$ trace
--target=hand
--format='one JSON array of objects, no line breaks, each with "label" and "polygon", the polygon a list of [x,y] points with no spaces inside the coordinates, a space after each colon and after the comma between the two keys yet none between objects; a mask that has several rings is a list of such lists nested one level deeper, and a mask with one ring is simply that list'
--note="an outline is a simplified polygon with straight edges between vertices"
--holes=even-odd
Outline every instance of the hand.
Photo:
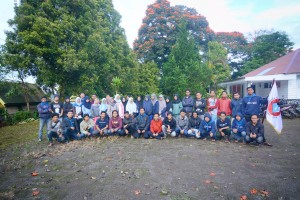
[{"label": "hand", "polygon": [[167,132],[170,133],[171,133],[171,129],[167,129]]},{"label": "hand", "polygon": [[233,129],[233,133],[237,133],[237,129]]},{"label": "hand", "polygon": [[128,127],[126,126],[128,125],[124,125],[124,128]]},{"label": "hand", "polygon": [[142,133],[145,133],[145,130],[142,130]]},{"label": "hand", "polygon": [[253,138],[256,138],[258,136],[255,134],[253,134]]},{"label": "hand", "polygon": [[73,127],[70,128],[73,130],[75,130],[75,128]]},{"label": "hand", "polygon": [[210,137],[213,137],[213,133],[210,133]]},{"label": "hand", "polygon": [[137,131],[140,135],[141,131],[140,130]]},{"label": "hand", "polygon": [[224,132],[220,131],[222,132],[220,132],[223,137],[225,136]]},{"label": "hand", "polygon": [[168,130],[171,129],[170,126],[171,125],[166,126],[168,127]]},{"label": "hand", "polygon": [[184,132],[184,130],[181,130],[180,133],[183,134]]},{"label": "hand", "polygon": [[78,133],[77,136],[80,137],[80,133]]},{"label": "hand", "polygon": [[126,129],[125,128],[125,133],[128,134],[130,132]]}]

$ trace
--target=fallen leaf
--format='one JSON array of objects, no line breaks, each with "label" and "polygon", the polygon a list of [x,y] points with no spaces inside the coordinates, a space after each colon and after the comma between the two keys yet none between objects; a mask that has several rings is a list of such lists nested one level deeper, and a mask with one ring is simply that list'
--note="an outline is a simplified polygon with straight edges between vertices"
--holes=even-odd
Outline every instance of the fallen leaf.
[{"label": "fallen leaf", "polygon": [[91,177],[91,179],[95,180],[97,178],[95,177]]},{"label": "fallen leaf", "polygon": [[141,194],[141,191],[140,190],[136,190],[134,191],[135,195],[137,195]]},{"label": "fallen leaf", "polygon": [[32,192],[33,197],[34,196],[38,196],[40,192],[37,190],[36,190]]},{"label": "fallen leaf", "polygon": [[32,172],[31,175],[33,176],[37,176],[38,174],[38,172]]},{"label": "fallen leaf", "polygon": [[247,196],[246,195],[242,195],[240,198],[240,200],[247,200]]},{"label": "fallen leaf", "polygon": [[267,197],[269,194],[269,192],[265,190],[261,190],[260,192],[260,196],[261,195],[265,197]]},{"label": "fallen leaf", "polygon": [[210,180],[205,180],[204,183],[207,184],[211,184],[213,182]]},{"label": "fallen leaf", "polygon": [[48,162],[48,160],[44,160],[44,164],[47,164]]},{"label": "fallen leaf", "polygon": [[215,176],[216,175],[213,171],[212,173],[211,171],[210,176]]},{"label": "fallen leaf", "polygon": [[254,195],[256,195],[258,193],[257,189],[254,188],[250,190],[250,193]]},{"label": "fallen leaf", "polygon": [[163,195],[167,195],[168,193],[168,191],[164,189],[162,190],[161,191],[162,196]]}]

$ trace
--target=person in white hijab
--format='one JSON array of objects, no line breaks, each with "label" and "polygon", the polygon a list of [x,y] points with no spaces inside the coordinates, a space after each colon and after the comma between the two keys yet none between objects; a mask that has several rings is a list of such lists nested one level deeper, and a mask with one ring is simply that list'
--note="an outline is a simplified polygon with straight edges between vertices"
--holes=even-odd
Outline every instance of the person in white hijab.
[{"label": "person in white hijab", "polygon": [[159,95],[159,102],[158,100],[159,104],[159,114],[163,120],[164,116],[165,118],[166,106],[166,102],[163,95]]},{"label": "person in white hijab", "polygon": [[121,117],[123,120],[124,116],[124,106],[122,102],[119,94],[116,94],[114,99],[116,103],[117,107],[117,110],[120,118]]},{"label": "person in white hijab", "polygon": [[83,118],[82,117],[82,102],[80,97],[77,97],[73,106],[75,107],[73,107],[74,111],[73,112],[75,113],[74,118],[79,119]]},{"label": "person in white hijab", "polygon": [[126,111],[128,111],[130,115],[134,115],[134,113],[137,113],[137,107],[132,97],[130,97],[128,102],[127,103],[126,107]]}]

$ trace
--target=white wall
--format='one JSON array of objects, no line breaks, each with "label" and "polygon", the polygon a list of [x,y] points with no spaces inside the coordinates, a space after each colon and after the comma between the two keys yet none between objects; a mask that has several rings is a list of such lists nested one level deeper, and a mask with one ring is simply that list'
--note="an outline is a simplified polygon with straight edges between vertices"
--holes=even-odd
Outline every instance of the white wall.
[{"label": "white wall", "polygon": [[[271,83],[271,81],[264,81],[266,82],[255,83],[256,87],[256,94],[263,97],[267,97],[269,94],[271,90],[271,88],[264,88],[264,83]],[[278,94],[279,98],[281,98],[290,99],[288,95],[288,87],[289,81],[279,81],[280,83],[280,87],[276,88],[278,89]],[[259,88],[259,83],[262,86],[260,87]]]},{"label": "white wall", "polygon": [[288,83],[289,84],[288,89],[288,99],[296,99],[298,95],[297,93],[299,93],[300,91],[296,89],[298,88],[297,85],[297,81],[296,79],[294,80],[289,80]]},{"label": "white wall", "polygon": [[295,98],[300,99],[300,75],[297,75],[297,79],[296,92],[297,97]]}]

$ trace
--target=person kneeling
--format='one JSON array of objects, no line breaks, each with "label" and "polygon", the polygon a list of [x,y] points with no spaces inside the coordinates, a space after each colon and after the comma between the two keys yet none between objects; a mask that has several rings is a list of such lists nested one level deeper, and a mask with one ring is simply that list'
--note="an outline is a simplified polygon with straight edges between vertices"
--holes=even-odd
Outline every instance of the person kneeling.
[{"label": "person kneeling", "polygon": [[216,128],[215,123],[212,119],[211,115],[208,113],[207,112],[204,116],[204,120],[201,121],[200,127],[199,132],[200,130],[200,139],[206,140],[208,138],[206,137],[210,137],[213,140],[211,141],[215,141],[216,133]]},{"label": "person kneeling", "polygon": [[226,117],[226,113],[224,112],[220,112],[220,117],[217,121],[217,128],[220,134],[220,139],[224,138],[222,137],[226,138],[225,142],[229,142],[229,140],[231,133],[231,121],[230,119]]},{"label": "person kneeling", "polygon": [[177,135],[175,131],[176,127],[176,122],[171,112],[170,111],[165,119],[164,117],[162,128],[164,135],[165,139],[167,136],[167,135],[171,135],[172,137],[176,137]]},{"label": "person kneeling", "polygon": [[183,108],[180,112],[180,115],[177,117],[176,122],[176,128],[175,133],[176,131],[177,136],[183,136],[187,134],[188,130],[188,116],[187,118],[186,113],[184,109]]},{"label": "person kneeling", "polygon": [[53,113],[50,120],[47,125],[48,138],[50,142],[49,146],[52,146],[53,144],[53,138],[56,138],[58,142],[62,142],[66,139],[65,138],[61,131],[61,122],[59,120],[59,114],[55,113]]},{"label": "person kneeling", "polygon": [[248,143],[252,142],[255,144],[262,144],[264,141],[264,126],[259,120],[258,115],[255,114],[251,116],[251,121],[247,123],[246,127],[246,131],[245,142]]},{"label": "person kneeling", "polygon": [[195,110],[192,114],[191,118],[189,120],[189,129],[186,135],[184,136],[189,137],[191,137],[200,138],[199,127],[200,129],[201,120],[198,116],[198,114]]},{"label": "person kneeling", "polygon": [[151,122],[150,127],[150,132],[147,133],[149,134],[145,134],[144,137],[145,139],[154,138],[161,140],[164,138],[164,133],[162,131],[162,121],[159,117],[159,115],[157,112],[155,115],[154,113],[154,118]]},{"label": "person kneeling", "polygon": [[109,120],[107,116],[106,117],[106,113],[105,111],[101,111],[101,114],[99,118],[97,119],[96,124],[96,129],[94,133],[96,134],[94,135],[98,135],[99,134],[101,136],[108,136],[110,134],[109,125]]},{"label": "person kneeling", "polygon": [[89,114],[84,114],[83,119],[83,120],[80,124],[81,137],[83,138],[84,137],[89,137],[89,138],[93,136],[94,132],[94,127],[95,125],[93,120],[91,118],[90,120]]},{"label": "person kneeling", "polygon": [[77,119],[73,118],[73,111],[70,111],[70,109],[67,113],[67,117],[63,119],[62,126],[63,131],[66,137],[66,141],[67,143],[71,140],[69,139],[77,140],[81,139],[82,135],[81,136],[79,128],[78,126]]},{"label": "person kneeling", "polygon": [[134,132],[136,132],[135,124],[132,117],[131,116],[127,110],[124,114],[125,114],[123,121],[123,128],[126,135],[130,135],[129,134],[133,135]]},{"label": "person kneeling", "polygon": [[233,120],[232,124],[232,128],[233,138],[234,138],[236,142],[243,141],[244,141],[246,134],[246,120],[244,119],[242,114],[241,113],[237,113],[234,120]]},{"label": "person kneeling", "polygon": [[119,117],[118,111],[114,110],[112,113],[112,117],[109,121],[109,125],[110,133],[113,135],[124,136],[125,134],[123,130],[122,129],[123,125],[121,117]]}]

